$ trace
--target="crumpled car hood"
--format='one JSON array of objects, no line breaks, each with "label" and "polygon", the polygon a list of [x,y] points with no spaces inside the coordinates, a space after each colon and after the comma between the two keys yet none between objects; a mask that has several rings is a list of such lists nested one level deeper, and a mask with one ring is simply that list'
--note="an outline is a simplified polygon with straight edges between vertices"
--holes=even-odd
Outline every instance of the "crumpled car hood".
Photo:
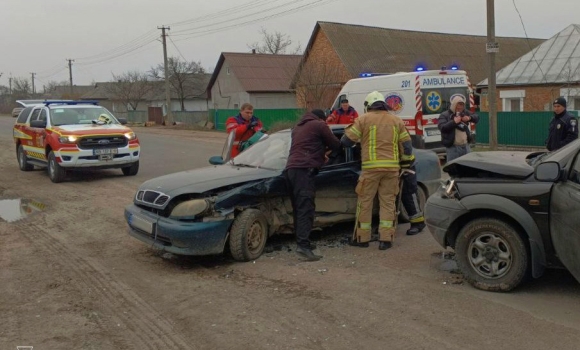
[{"label": "crumpled car hood", "polygon": [[217,166],[212,166],[170,174],[155,178],[144,182],[139,188],[139,190],[152,190],[160,192],[173,197],[186,193],[202,193],[207,191],[225,186],[268,178],[278,175],[281,172],[259,168],[251,168],[239,167],[228,165],[219,165]]},{"label": "crumpled car hood", "polygon": [[531,152],[492,151],[488,152],[473,152],[451,161],[444,166],[443,170],[453,176],[465,176],[465,174],[474,172],[472,170],[479,170],[510,177],[525,178],[529,176],[534,172],[534,168],[526,162],[526,158]]}]

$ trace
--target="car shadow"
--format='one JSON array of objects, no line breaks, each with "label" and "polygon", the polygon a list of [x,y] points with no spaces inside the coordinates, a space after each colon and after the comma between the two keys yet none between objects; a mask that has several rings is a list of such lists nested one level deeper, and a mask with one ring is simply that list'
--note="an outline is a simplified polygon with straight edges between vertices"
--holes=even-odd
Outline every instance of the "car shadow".
[{"label": "car shadow", "polygon": [[513,293],[547,294],[556,293],[563,296],[565,295],[578,297],[580,294],[580,284],[569,271],[562,269],[547,269],[544,274],[544,275],[536,279],[532,279],[518,287]]}]

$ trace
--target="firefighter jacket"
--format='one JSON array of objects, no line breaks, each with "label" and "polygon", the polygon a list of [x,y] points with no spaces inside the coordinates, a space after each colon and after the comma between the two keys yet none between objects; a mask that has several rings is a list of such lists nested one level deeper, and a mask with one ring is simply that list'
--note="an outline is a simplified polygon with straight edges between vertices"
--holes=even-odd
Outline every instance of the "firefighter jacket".
[{"label": "firefighter jacket", "polygon": [[262,130],[262,123],[257,117],[253,116],[250,120],[246,120],[239,114],[234,117],[229,117],[226,121],[226,127],[228,134],[235,131],[235,137],[233,145],[231,152],[231,158],[235,157],[240,153],[241,149],[240,144],[248,140],[258,131]]},{"label": "firefighter jacket", "polygon": [[368,170],[397,171],[401,168],[401,163],[408,163],[414,160],[410,136],[405,127],[404,123],[399,117],[382,110],[372,110],[356,119],[353,124],[348,126],[345,130],[345,137],[352,141],[361,143],[361,150],[362,170]]}]

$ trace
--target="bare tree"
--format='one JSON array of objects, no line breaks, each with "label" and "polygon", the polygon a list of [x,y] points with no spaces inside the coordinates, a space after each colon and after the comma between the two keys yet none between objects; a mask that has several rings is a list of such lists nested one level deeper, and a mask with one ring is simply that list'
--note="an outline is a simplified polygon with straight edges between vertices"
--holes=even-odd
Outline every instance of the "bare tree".
[{"label": "bare tree", "polygon": [[105,84],[105,90],[114,97],[114,99],[122,103],[126,106],[128,106],[133,110],[137,110],[139,103],[143,101],[144,97],[152,91],[153,85],[151,81],[148,80],[148,74],[137,71],[131,71],[118,75],[113,74],[113,84]]},{"label": "bare tree", "polygon": [[[199,90],[199,75],[205,74],[205,71],[200,62],[188,61],[181,60],[175,56],[168,58],[169,81],[172,92],[176,95],[180,102],[181,111],[185,111],[185,99],[200,95],[195,91]],[[165,80],[165,72],[163,63],[154,67],[153,66],[149,72],[150,76],[157,80]],[[203,87],[203,91],[205,91],[205,87]]]},{"label": "bare tree", "polygon": [[[289,36],[280,32],[276,31],[273,33],[268,32],[263,26],[260,31],[262,38],[260,42],[256,42],[252,44],[246,45],[251,49],[258,53],[273,54],[286,54],[293,42]],[[302,52],[300,43],[292,50],[291,50],[290,54],[299,54]]]},{"label": "bare tree", "polygon": [[56,87],[65,86],[69,87],[69,82],[65,80],[58,82],[53,80],[49,80],[46,85],[43,85],[44,91],[44,93],[49,93],[56,90],[58,88]]},{"label": "bare tree", "polygon": [[12,79],[13,89],[13,93],[14,95],[25,96],[29,95],[31,92],[31,84],[29,80],[25,78],[20,77],[16,77]]},{"label": "bare tree", "polygon": [[330,107],[341,87],[341,80],[349,77],[342,77],[342,71],[340,66],[334,61],[328,60],[323,56],[319,58],[314,58],[305,62],[299,67],[294,79],[293,85],[295,89],[298,103],[299,106],[309,109],[316,108],[326,109]]}]

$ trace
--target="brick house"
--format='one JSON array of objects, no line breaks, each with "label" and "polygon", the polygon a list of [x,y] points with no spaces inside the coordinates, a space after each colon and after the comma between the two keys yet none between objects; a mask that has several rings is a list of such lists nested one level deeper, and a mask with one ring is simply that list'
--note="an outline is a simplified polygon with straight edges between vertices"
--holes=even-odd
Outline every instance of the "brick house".
[{"label": "brick house", "polygon": [[[296,91],[299,106],[310,108],[326,108],[331,105],[341,88],[349,79],[358,78],[361,73],[392,73],[413,71],[420,65],[425,69],[438,69],[455,65],[469,74],[472,82],[479,82],[486,77],[486,59],[485,46],[487,38],[483,36],[422,32],[326,22],[317,22],[304,53],[301,63],[292,85]],[[529,51],[529,47],[535,47],[544,41],[540,39],[534,39],[497,37],[498,41],[503,49],[497,56],[496,62],[498,67],[504,67],[518,57]]]},{"label": "brick house", "polygon": [[[496,75],[497,97],[497,111],[543,111],[552,109],[552,101],[559,96],[563,96],[568,100],[568,110],[580,110],[580,25],[573,23],[560,32],[498,71]],[[486,96],[488,82],[486,78],[477,85],[484,95],[482,99],[482,110],[488,110],[488,102]]]},{"label": "brick house", "polygon": [[220,56],[207,88],[211,108],[218,109],[237,109],[244,103],[249,102],[257,109],[277,109],[296,108],[296,98],[294,92],[290,89],[291,82],[301,59],[300,55],[263,54],[251,53],[228,53],[224,52]]}]

